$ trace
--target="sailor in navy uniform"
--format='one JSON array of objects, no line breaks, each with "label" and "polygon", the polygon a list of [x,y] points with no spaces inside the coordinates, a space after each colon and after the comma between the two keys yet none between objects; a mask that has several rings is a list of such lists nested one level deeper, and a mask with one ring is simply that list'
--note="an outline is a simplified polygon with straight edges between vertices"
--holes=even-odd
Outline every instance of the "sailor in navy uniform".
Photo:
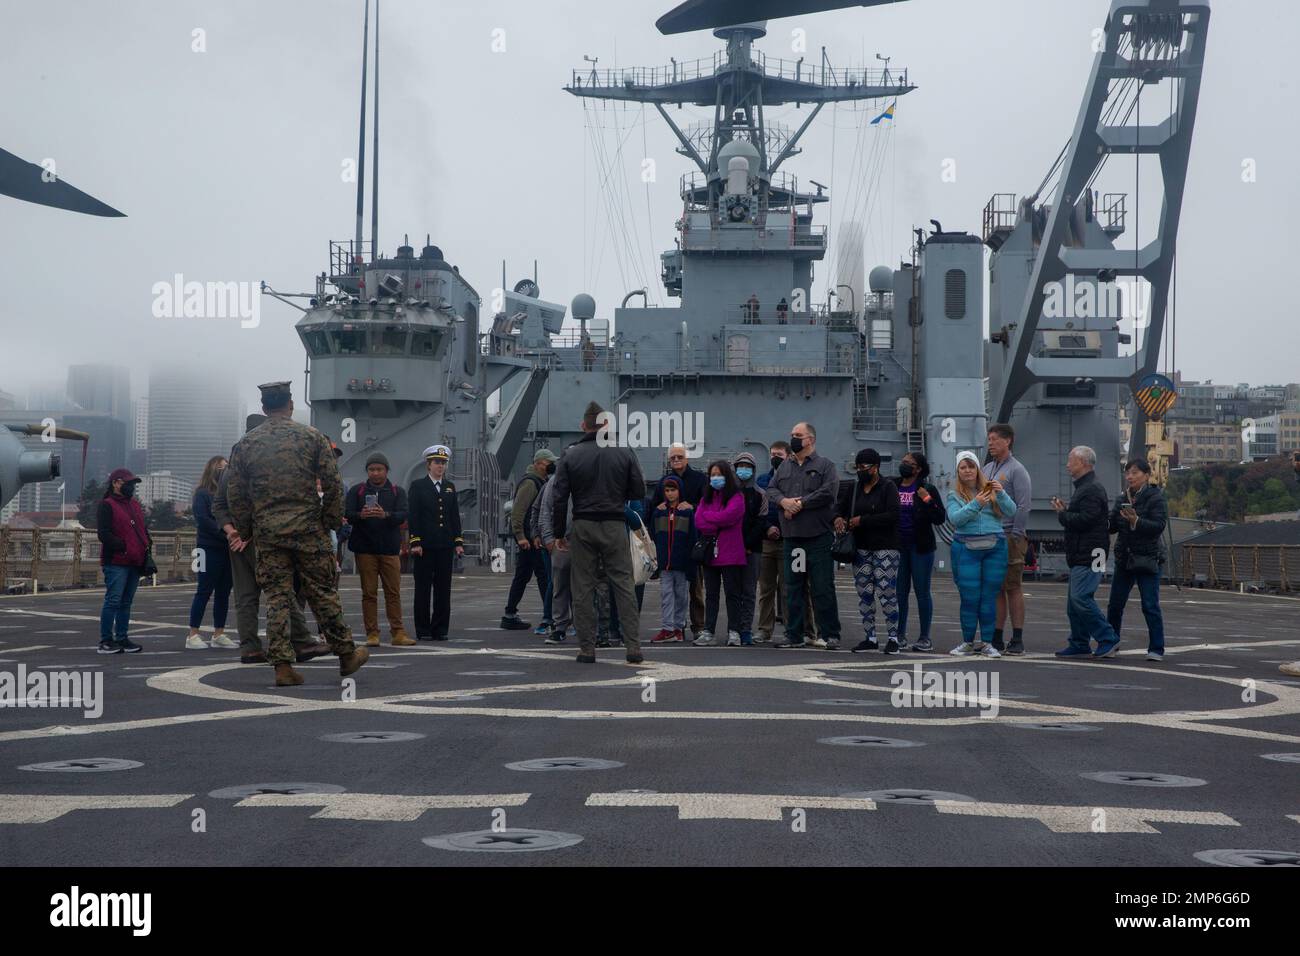
[{"label": "sailor in navy uniform", "polygon": [[[414,559],[415,596],[414,601],[416,639],[428,641],[447,640],[449,629],[451,580],[454,556],[464,554],[462,530],[455,485],[445,475],[451,449],[438,443],[424,451],[428,475],[411,483],[408,493],[409,550]],[[431,587],[433,596],[432,610],[430,604]]]}]

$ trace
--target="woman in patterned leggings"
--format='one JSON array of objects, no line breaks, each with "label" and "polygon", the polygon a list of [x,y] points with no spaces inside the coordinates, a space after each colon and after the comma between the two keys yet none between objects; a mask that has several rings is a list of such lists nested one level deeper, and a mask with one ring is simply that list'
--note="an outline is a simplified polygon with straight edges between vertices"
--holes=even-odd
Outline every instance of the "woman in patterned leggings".
[{"label": "woman in patterned leggings", "polygon": [[879,650],[875,629],[875,601],[878,596],[887,626],[886,654],[897,654],[901,649],[898,632],[899,614],[897,582],[900,559],[898,531],[899,513],[899,495],[895,483],[880,474],[881,457],[874,449],[866,448],[858,452],[855,461],[857,476],[852,488],[842,490],[839,497],[835,527],[837,532],[852,531],[855,547],[854,578],[864,630],[864,639],[852,648],[853,652]]},{"label": "woman in patterned leggings", "polygon": [[[958,656],[978,654],[994,658],[1002,656],[992,643],[996,620],[996,602],[1007,572],[1008,550],[1001,518],[1015,514],[1016,505],[998,482],[983,476],[975,453],[964,451],[957,456],[957,484],[947,495],[947,514],[955,529],[951,550],[953,576],[960,595],[960,618],[964,641],[949,653]],[[985,640],[975,641],[977,629]]]}]

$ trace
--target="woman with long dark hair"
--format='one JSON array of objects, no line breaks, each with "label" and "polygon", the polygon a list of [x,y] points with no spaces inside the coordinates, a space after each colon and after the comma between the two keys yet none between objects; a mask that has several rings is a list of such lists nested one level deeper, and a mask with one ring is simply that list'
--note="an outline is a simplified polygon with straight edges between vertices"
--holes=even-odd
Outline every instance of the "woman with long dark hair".
[{"label": "woman with long dark hair", "polygon": [[140,480],[127,469],[121,468],[110,473],[107,490],[97,509],[96,531],[101,545],[101,562],[106,588],[100,623],[101,639],[98,649],[99,654],[137,653],[143,649],[129,639],[128,634],[131,608],[140,578],[148,562],[152,542],[147,530],[143,509],[134,494]]},{"label": "woman with long dark hair", "polygon": [[743,535],[743,521],[746,509],[746,500],[731,464],[723,459],[711,463],[708,469],[708,484],[696,512],[696,527],[700,537],[712,539],[714,543],[702,565],[706,592],[704,629],[694,641],[695,646],[710,646],[716,644],[713,636],[719,612],[719,589],[725,589],[728,626],[727,646],[741,646],[741,609],[748,560]]},{"label": "woman with long dark hair", "polygon": [[212,599],[214,631],[211,648],[236,648],[240,645],[224,634],[233,579],[227,539],[213,516],[213,499],[227,462],[225,456],[213,456],[207,463],[193,498],[192,510],[197,529],[196,544],[198,555],[197,587],[191,606],[186,649],[204,649],[209,646],[200,635],[200,627],[210,598]]},{"label": "woman with long dark hair", "polygon": [[899,522],[898,526],[900,553],[897,590],[899,609],[898,633],[900,646],[908,647],[906,636],[910,594],[915,594],[919,620],[919,637],[911,646],[912,651],[929,652],[933,650],[930,634],[933,614],[931,580],[937,546],[935,528],[948,521],[942,497],[936,487],[928,483],[930,468],[925,455],[920,452],[908,452],[901,461],[897,483],[899,498]]}]

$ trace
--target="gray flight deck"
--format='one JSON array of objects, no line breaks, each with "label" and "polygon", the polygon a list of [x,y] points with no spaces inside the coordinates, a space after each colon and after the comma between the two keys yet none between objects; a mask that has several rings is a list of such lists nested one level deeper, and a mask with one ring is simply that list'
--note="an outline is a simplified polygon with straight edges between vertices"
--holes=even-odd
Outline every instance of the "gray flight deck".
[{"label": "gray flight deck", "polygon": [[[142,588],[134,606],[139,655],[97,656],[98,590],[0,597],[0,671],[77,670],[103,673],[103,716],[87,720],[77,708],[0,710],[0,859],[7,865],[746,865],[1211,865],[1195,854],[1218,850],[1273,851],[1232,858],[1278,868],[1300,866],[1300,683],[1279,673],[1278,662],[1300,658],[1300,602],[1294,599],[1166,588],[1169,652],[1163,665],[1144,662],[1145,634],[1135,600],[1119,658],[1059,663],[1050,654],[1065,641],[1064,585],[1027,582],[1029,655],[998,660],[743,648],[647,647],[645,665],[629,668],[619,650],[600,651],[598,665],[577,665],[572,647],[548,648],[530,634],[496,629],[509,577],[478,573],[454,580],[453,642],[404,649],[380,648],[356,678],[356,701],[346,702],[332,658],[303,666],[305,686],[276,690],[269,666],[240,666],[237,651],[183,651],[191,585]],[[997,674],[999,714],[986,719],[970,708],[907,709],[890,706],[891,675],[921,663],[928,670]],[[935,640],[945,652],[957,641],[956,600],[950,580],[937,572]],[[838,585],[846,648],[861,633],[850,578],[841,572]],[[352,577],[341,592],[352,628],[360,625],[360,594]],[[647,590],[642,635],[658,629],[658,583]],[[521,613],[536,620],[536,596],[528,595]],[[130,762],[117,771],[98,771],[104,759]]]}]

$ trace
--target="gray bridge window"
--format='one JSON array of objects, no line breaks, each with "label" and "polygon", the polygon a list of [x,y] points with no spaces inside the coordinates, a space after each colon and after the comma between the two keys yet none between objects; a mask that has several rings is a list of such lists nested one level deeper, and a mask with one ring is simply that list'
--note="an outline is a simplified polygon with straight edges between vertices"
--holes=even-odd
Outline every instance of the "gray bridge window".
[{"label": "gray bridge window", "polygon": [[947,318],[955,320],[963,319],[966,314],[966,274],[964,270],[958,269],[952,269],[945,272],[944,285],[944,311]]},{"label": "gray bridge window", "polygon": [[417,331],[412,334],[411,354],[415,357],[433,358],[437,353],[440,343],[440,333],[433,331]]}]

